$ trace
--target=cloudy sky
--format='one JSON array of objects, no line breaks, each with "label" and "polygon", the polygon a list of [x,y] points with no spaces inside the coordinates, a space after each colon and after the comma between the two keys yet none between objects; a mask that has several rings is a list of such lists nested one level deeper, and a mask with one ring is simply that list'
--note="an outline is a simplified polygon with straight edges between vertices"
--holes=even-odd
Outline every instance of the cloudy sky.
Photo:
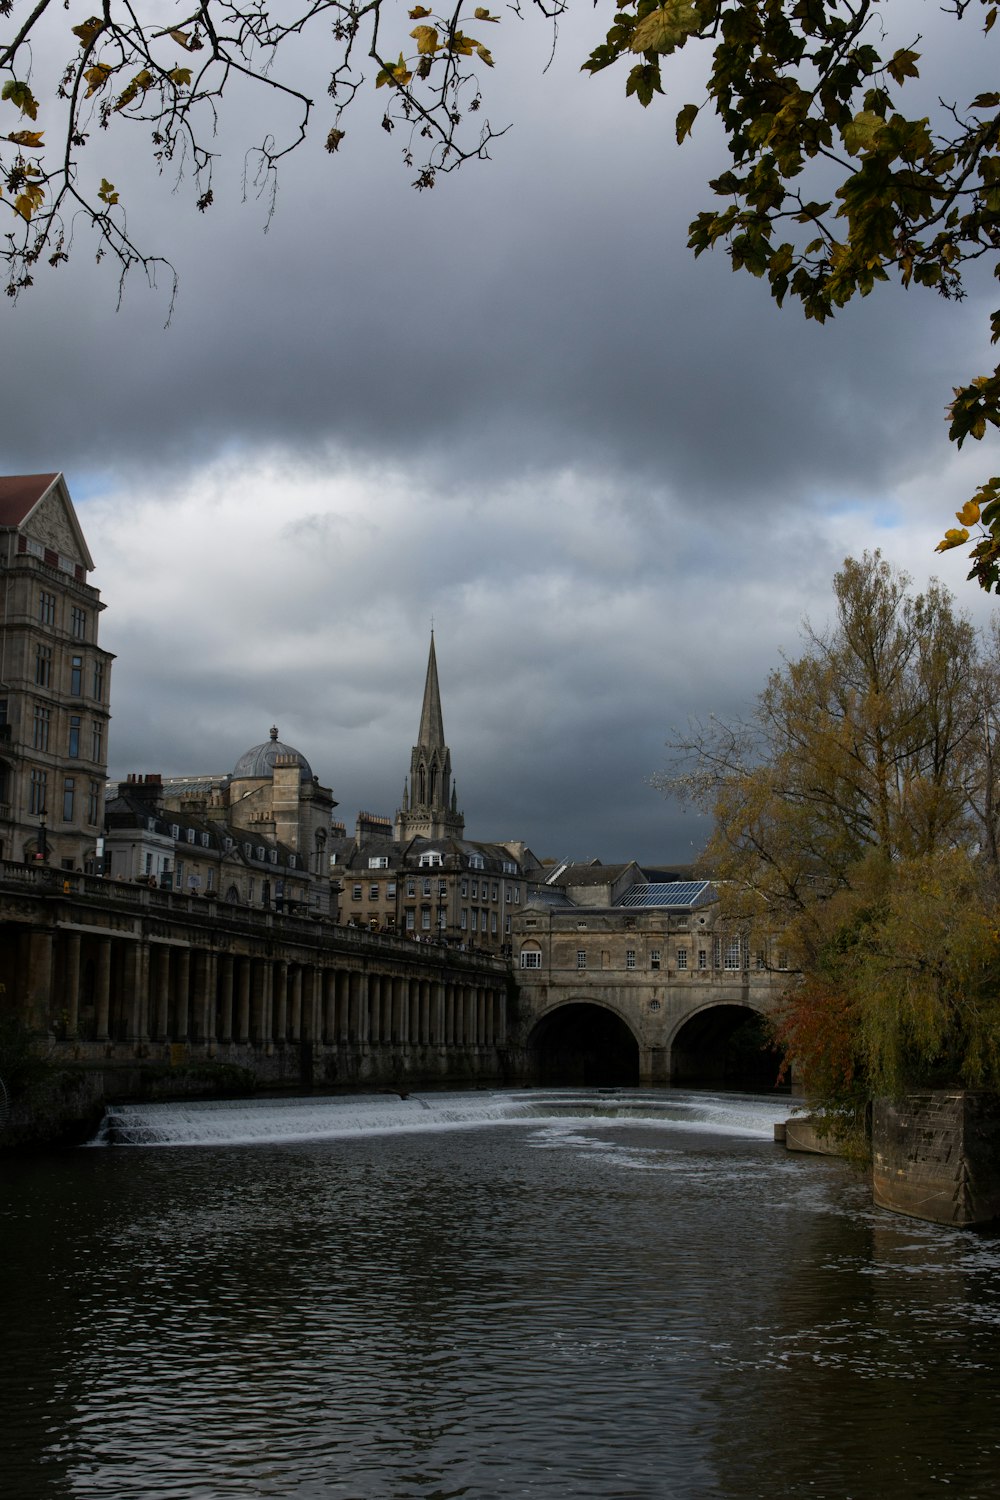
[{"label": "cloudy sky", "polygon": [[[94,164],[128,194],[131,233],[174,261],[180,292],[167,328],[168,292],[132,276],[117,311],[117,277],[87,249],[0,313],[4,371],[0,464],[5,473],[64,471],[98,567],[93,577],[106,603],[101,641],[115,652],[110,774],[224,772],[275,723],[337,797],[349,827],[360,809],[391,814],[398,805],[417,725],[432,620],[455,777],[470,837],[524,838],[539,855],[686,861],[706,829],[648,786],[672,730],[693,717],[744,712],[782,652],[795,652],[804,615],[820,626],[830,613],[832,574],[845,555],[876,546],[921,582],[937,573],[979,622],[991,606],[965,579],[964,553],[932,553],[954,510],[997,465],[986,444],[956,455],[947,444],[944,406],[951,387],[988,367],[986,302],[976,293],[960,306],[891,288],[817,329],[791,305],[778,312],[761,284],[733,275],[722,252],[694,261],[685,247],[687,222],[712,201],[704,183],[722,164],[711,129],[678,151],[672,122],[690,87],[646,113],[623,97],[623,76],[579,73],[600,21],[586,6],[564,24],[552,66],[545,27],[508,18],[494,32],[487,112],[495,125],[515,122],[491,154],[418,195],[372,100],[364,101],[337,156],[326,154],[321,35],[296,63],[319,105],[316,136],[284,164],[275,218],[242,191],[243,152],[268,101],[240,100],[224,123],[213,210],[197,214],[189,186],[142,174],[144,142],[100,139]],[[989,86],[949,62],[963,93]],[[904,0],[926,30],[937,10]]]}]

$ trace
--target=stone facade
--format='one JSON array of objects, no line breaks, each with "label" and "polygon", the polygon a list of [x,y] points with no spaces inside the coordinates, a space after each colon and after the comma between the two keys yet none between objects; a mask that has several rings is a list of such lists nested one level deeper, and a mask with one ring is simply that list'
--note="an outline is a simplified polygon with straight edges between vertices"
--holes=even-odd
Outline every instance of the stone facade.
[{"label": "stone facade", "polygon": [[75,870],[95,867],[96,843],[102,829],[112,655],[98,644],[99,621],[104,605],[88,577],[94,566],[62,474],[0,477],[0,609],[4,623],[0,638],[0,857]]},{"label": "stone facade", "polygon": [[[596,863],[585,866],[563,866],[534,888],[513,923],[512,949],[519,987],[519,1037],[527,1052],[542,1054],[534,1067],[543,1066],[546,1051],[564,1060],[572,1049],[569,1031],[560,1041],[558,1031],[575,1025],[581,1034],[601,1010],[618,1019],[620,1049],[637,1052],[637,1083],[654,1084],[693,1082],[722,1084],[732,1080],[734,1036],[770,1011],[791,977],[780,966],[784,958],[767,942],[727,928],[721,919],[715,890],[707,880],[646,880],[638,865],[602,866]],[[763,1058],[759,1083],[769,1087],[776,1081],[777,1061]],[[611,1047],[612,1032],[597,1031],[593,1047]],[[587,1082],[587,1067],[601,1068],[599,1056],[580,1063]],[[753,1069],[752,1056],[738,1065]]]},{"label": "stone facade", "polygon": [[872,1109],[873,1195],[876,1206],[939,1223],[963,1227],[1000,1221],[1000,1099],[989,1093],[956,1089],[914,1093],[899,1101],[876,1100]]}]

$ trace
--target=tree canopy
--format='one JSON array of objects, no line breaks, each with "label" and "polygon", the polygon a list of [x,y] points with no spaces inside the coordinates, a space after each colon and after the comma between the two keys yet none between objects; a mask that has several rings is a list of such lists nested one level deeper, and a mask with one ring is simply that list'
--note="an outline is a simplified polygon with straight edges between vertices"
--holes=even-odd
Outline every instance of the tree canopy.
[{"label": "tree canopy", "polygon": [[[645,108],[665,96],[673,57],[685,49],[704,59],[701,97],[681,104],[674,118],[678,144],[689,138],[703,115],[714,115],[724,135],[730,167],[708,184],[717,201],[691,224],[689,244],[696,254],[722,244],[734,267],[766,281],[775,300],[797,299],[807,317],[823,322],[854,297],[892,279],[961,300],[971,268],[982,259],[995,277],[1000,236],[1000,95],[995,86],[995,0],[945,0],[969,82],[960,98],[935,85],[939,59],[924,58],[912,7],[895,0],[622,0],[583,67],[592,73],[618,68],[627,94]],[[270,10],[266,0],[161,0],[138,11],[129,0],[105,0],[97,13],[81,0],[0,0],[0,203],[9,221],[3,247],[10,296],[32,285],[38,266],[66,261],[81,221],[122,269],[158,262],[131,234],[120,190],[101,168],[100,135],[130,124],[148,130],[154,170],[189,173],[196,208],[212,206],[216,124],[232,91],[248,83],[293,105],[294,124],[283,138],[266,122],[252,154],[251,178],[272,191],[278,163],[317,127],[331,153],[344,149],[349,109],[362,89],[384,90],[383,128],[396,138],[415,186],[424,188],[465,160],[486,155],[497,134],[485,114],[481,82],[494,64],[491,39],[502,17],[469,0],[442,11],[385,0],[307,0]],[[1000,591],[1000,478],[991,478],[962,507],[939,549],[971,544],[972,572],[983,588]],[[948,405],[949,435],[959,445],[1000,426],[1000,365],[956,388]],[[293,40],[308,33],[329,53],[328,101],[320,108],[281,67]],[[554,25],[571,0],[530,0]],[[990,339],[1000,339],[1000,309],[990,319]]]},{"label": "tree canopy", "polygon": [[835,580],[837,622],[825,632],[806,631],[805,654],[774,671],[746,722],[696,724],[670,744],[674,761],[658,783],[712,814],[715,826],[703,859],[720,884],[729,919],[777,936],[803,977],[788,990],[781,1039],[805,1070],[807,1086],[828,1103],[931,1080],[1000,1085],[999,763],[995,749],[1000,710],[997,640],[982,641],[937,583],[914,595],[909,580],[875,553],[847,560]]}]

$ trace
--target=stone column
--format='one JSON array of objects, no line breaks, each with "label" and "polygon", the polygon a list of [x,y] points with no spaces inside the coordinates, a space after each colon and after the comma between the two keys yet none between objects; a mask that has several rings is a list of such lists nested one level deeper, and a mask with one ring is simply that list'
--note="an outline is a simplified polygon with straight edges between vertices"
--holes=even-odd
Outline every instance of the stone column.
[{"label": "stone column", "polygon": [[219,1038],[222,1043],[231,1044],[233,1037],[233,1001],[234,965],[232,954],[219,955]]},{"label": "stone column", "polygon": [[262,974],[261,979],[261,1029],[260,1040],[263,1044],[266,1055],[273,1056],[273,985],[274,979],[273,964],[271,960],[267,959],[261,963]]},{"label": "stone column", "polygon": [[277,1041],[283,1045],[287,1041],[288,1029],[288,963],[283,960],[277,960],[274,966],[274,994],[275,1028]]},{"label": "stone column", "polygon": [[433,987],[433,1017],[431,1039],[438,1047],[444,1045],[445,1033],[445,984],[438,980]]},{"label": "stone column", "polygon": [[165,945],[157,945],[154,951],[155,955],[154,1003],[155,1009],[151,1027],[152,1036],[159,1042],[167,1039],[169,1027],[169,1003],[171,971],[171,949]]},{"label": "stone column", "polygon": [[368,981],[368,998],[369,1020],[368,1033],[370,1042],[374,1046],[379,1044],[381,1037],[380,1025],[381,981],[379,975],[371,974]]},{"label": "stone column", "polygon": [[200,977],[201,993],[201,1007],[199,1027],[202,1039],[206,1046],[207,1056],[214,1056],[218,1037],[217,1003],[218,981],[218,956],[214,951],[203,950],[201,957],[202,972]]},{"label": "stone column", "polygon": [[445,1006],[444,1039],[445,1045],[449,1047],[453,1046],[455,1042],[455,1004],[456,988],[454,984],[447,984],[445,994]]},{"label": "stone column", "polygon": [[236,1040],[241,1043],[249,1042],[250,1031],[250,1001],[252,960],[247,956],[242,956],[239,960],[238,974],[237,1029]]},{"label": "stone column", "polygon": [[291,979],[291,1040],[296,1043],[301,1039],[302,1031],[302,966],[296,965],[292,972]]},{"label": "stone column", "polygon": [[52,931],[33,929],[28,934],[26,949],[26,980],[23,991],[24,998],[21,1008],[23,1023],[30,1032],[38,1034],[47,1032],[50,1027],[50,1014],[53,997],[52,993],[54,948]]},{"label": "stone column", "polygon": [[323,992],[323,1011],[324,1015],[323,1030],[323,1037],[325,1042],[330,1045],[336,1045],[338,1041],[337,1006],[337,977],[335,971],[325,968],[322,972]]},{"label": "stone column", "polygon": [[172,1040],[185,1043],[189,1037],[190,983],[191,951],[186,947],[179,947],[176,951],[176,987],[175,991],[176,1003],[176,1035]]},{"label": "stone column", "polygon": [[96,1037],[98,1041],[107,1042],[109,1037],[110,982],[111,972],[111,938],[103,938],[98,941],[97,961],[95,971],[95,1021]]},{"label": "stone column", "polygon": [[149,1040],[149,990],[150,948],[146,939],[130,945],[129,977],[131,986],[130,1025],[131,1038],[139,1045]]},{"label": "stone column", "polygon": [[74,1039],[78,1036],[79,1026],[79,1003],[81,956],[81,935],[75,931],[66,935],[65,950],[64,1010],[66,1017],[66,1035],[68,1039]]}]

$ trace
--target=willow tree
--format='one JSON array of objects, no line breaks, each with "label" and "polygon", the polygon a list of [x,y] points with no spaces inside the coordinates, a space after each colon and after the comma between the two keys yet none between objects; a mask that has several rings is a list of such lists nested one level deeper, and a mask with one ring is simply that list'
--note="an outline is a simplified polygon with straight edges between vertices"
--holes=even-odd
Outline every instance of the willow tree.
[{"label": "willow tree", "polygon": [[1000,1084],[1000,923],[995,736],[999,701],[995,659],[940,584],[915,595],[906,576],[875,553],[847,561],[835,577],[836,621],[824,632],[806,629],[804,654],[774,670],[746,722],[697,724],[671,743],[672,762],[658,784],[713,815],[713,832],[702,858],[720,884],[729,918],[773,933],[802,976],[790,989],[781,1024],[782,1039],[806,1070],[808,1083],[827,1100],[945,1075],[953,1082]]},{"label": "willow tree", "polygon": [[[691,224],[689,244],[696,254],[723,245],[734,267],[766,282],[775,301],[796,300],[809,318],[824,321],[850,301],[892,280],[961,300],[969,267],[982,260],[996,276],[1000,231],[1000,116],[993,0],[944,0],[968,82],[959,98],[936,79],[949,50],[939,42],[925,58],[911,7],[897,0],[620,0],[583,67],[597,75],[611,68],[623,76],[625,93],[646,108],[664,99],[676,55],[695,53],[702,64],[697,92],[673,117],[677,143],[687,140],[708,114],[721,128],[730,164],[709,185],[716,201]],[[386,101],[381,122],[420,189],[466,160],[487,155],[498,133],[486,115],[482,81],[494,65],[493,38],[502,16],[471,0],[441,10],[386,0],[290,0],[272,9],[265,0],[155,0],[138,8],[128,0],[42,0],[0,0],[0,206],[9,218],[3,248],[11,296],[32,285],[38,266],[64,262],[86,225],[96,233],[99,255],[154,271],[158,258],[132,237],[126,202],[101,149],[110,132],[134,125],[149,133],[153,171],[187,172],[199,211],[212,206],[218,122],[230,97],[250,86],[261,95],[259,138],[248,142],[249,176],[260,192],[273,192],[278,163],[318,127],[331,153],[344,149],[349,112],[359,93],[370,88]],[[962,507],[940,547],[971,544],[972,576],[987,590],[1000,590],[1000,479],[988,479]],[[960,445],[1000,426],[1000,365],[957,388],[948,404],[949,436]],[[328,97],[316,103],[296,75],[296,40],[304,36],[328,65]],[[530,0],[555,25],[571,0]],[[999,310],[991,315],[989,337],[1000,339]]]}]

